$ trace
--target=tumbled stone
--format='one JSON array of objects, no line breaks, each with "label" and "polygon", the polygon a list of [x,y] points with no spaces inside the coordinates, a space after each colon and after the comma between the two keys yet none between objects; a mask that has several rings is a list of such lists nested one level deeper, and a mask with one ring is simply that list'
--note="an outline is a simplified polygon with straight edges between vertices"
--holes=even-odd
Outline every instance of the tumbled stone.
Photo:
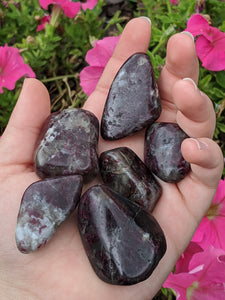
[{"label": "tumbled stone", "polygon": [[35,158],[36,172],[41,178],[75,174],[83,175],[86,182],[94,177],[99,171],[98,162],[97,147],[99,132],[99,124],[97,118],[90,112],[83,109],[75,109],[66,109],[59,113],[53,113],[47,119],[44,125],[40,136]]},{"label": "tumbled stone", "polygon": [[161,187],[150,171],[138,156],[130,149],[126,147],[122,147],[109,150],[104,152],[100,155],[99,162],[101,175],[104,183],[123,196],[135,202],[150,211],[152,211],[154,207],[161,195],[162,191]]},{"label": "tumbled stone", "polygon": [[149,56],[144,53],[136,53],[129,58],[122,66],[115,77],[110,88],[104,109],[101,122],[101,135],[106,140],[116,140],[132,134],[144,128],[155,121],[159,116],[161,112],[161,107],[157,84],[155,78],[153,68]]},{"label": "tumbled stone", "polygon": [[161,179],[166,182],[172,183],[176,183],[183,179],[187,175],[190,170],[190,164],[186,161],[184,159],[181,152],[181,144],[184,139],[188,138],[188,135],[180,128],[178,124],[174,123],[159,122],[153,124],[146,130],[145,145],[145,150],[144,159],[146,164],[149,168],[155,175]]},{"label": "tumbled stone", "polygon": [[155,218],[152,215],[135,203],[117,193],[105,185],[96,185],[87,190],[80,200],[78,211],[78,225],[84,247],[91,264],[98,277],[107,283],[119,285],[129,285],[138,283],[148,278],[156,267],[166,251],[166,241],[162,230]]},{"label": "tumbled stone", "polygon": [[82,187],[82,176],[78,175],[72,175],[70,176],[60,177],[41,180],[30,185],[26,190],[23,195],[18,216],[15,236],[18,249],[24,253],[28,253],[32,252],[46,244],[46,243],[52,236],[61,223],[73,212],[80,198]]}]

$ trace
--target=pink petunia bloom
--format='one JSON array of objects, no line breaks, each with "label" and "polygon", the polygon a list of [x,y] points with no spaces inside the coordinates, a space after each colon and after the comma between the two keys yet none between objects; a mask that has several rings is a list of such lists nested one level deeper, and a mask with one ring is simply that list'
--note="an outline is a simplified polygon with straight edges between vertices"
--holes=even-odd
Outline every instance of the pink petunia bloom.
[{"label": "pink petunia bloom", "polygon": [[185,30],[190,32],[194,37],[198,35],[196,42],[196,51],[198,56],[202,63],[203,67],[209,70],[214,71],[218,71],[225,70],[225,33],[219,30],[218,28],[210,26],[205,18],[199,14],[196,14],[191,16],[187,23],[187,27]]},{"label": "pink petunia bloom", "polygon": [[170,0],[170,3],[174,5],[177,5],[178,3],[178,1],[176,0]]},{"label": "pink petunia bloom", "polygon": [[179,259],[176,264],[175,270],[174,274],[179,273],[188,272],[189,268],[189,264],[194,254],[204,251],[203,250],[197,243],[191,241],[185,251],[181,256]]},{"label": "pink petunia bloom", "polygon": [[93,9],[96,5],[98,1],[99,0],[87,0],[86,3],[81,3],[82,8],[85,12],[86,9]]},{"label": "pink petunia bloom", "polygon": [[89,65],[82,70],[80,74],[80,84],[84,91],[88,96],[93,92],[99,80],[108,61],[111,57],[119,39],[119,37],[106,37],[96,42],[94,48],[88,51],[85,58]]},{"label": "pink petunia bloom", "polygon": [[41,23],[38,25],[37,30],[37,31],[41,31],[41,30],[45,29],[45,25],[50,23],[51,15],[46,15],[41,19]]},{"label": "pink petunia bloom", "polygon": [[225,180],[220,180],[217,190],[212,203],[207,213],[201,222],[192,240],[200,245],[204,249],[210,244],[217,248],[221,248],[225,251],[225,240],[224,236],[225,220]]},{"label": "pink petunia bloom", "polygon": [[215,299],[220,300],[225,300],[225,251],[221,249],[217,249],[211,246],[203,251],[195,253],[190,260],[187,271],[178,273],[171,273],[165,282],[163,286],[167,288],[171,288],[176,291],[177,299],[182,300],[197,300],[202,299],[207,300],[211,300]]},{"label": "pink petunia bloom", "polygon": [[15,88],[15,84],[17,80],[24,76],[31,77],[35,77],[35,73],[32,70],[29,65],[25,64],[21,55],[20,54],[18,49],[13,47],[8,47],[7,43],[5,46],[1,46],[0,49],[0,93],[3,93],[3,87],[7,88],[8,90],[12,90]]},{"label": "pink petunia bloom", "polygon": [[74,18],[80,10],[81,4],[80,6],[80,2],[75,2],[68,0],[39,0],[40,5],[42,8],[47,10],[49,5],[52,4],[58,6],[60,6],[64,12],[66,16],[70,18]]}]

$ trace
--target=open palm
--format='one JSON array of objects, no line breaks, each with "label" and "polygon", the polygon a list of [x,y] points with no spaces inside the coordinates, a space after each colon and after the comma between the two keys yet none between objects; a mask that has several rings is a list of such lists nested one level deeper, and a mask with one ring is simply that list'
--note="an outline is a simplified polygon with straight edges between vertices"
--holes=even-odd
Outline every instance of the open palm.
[{"label": "open palm", "polygon": [[[117,286],[104,283],[95,274],[84,251],[78,231],[75,214],[70,217],[62,224],[48,244],[34,253],[26,255],[19,252],[16,247],[14,235],[18,210],[23,192],[33,182],[39,180],[34,171],[33,156],[36,141],[44,121],[50,112],[50,104],[48,92],[40,82],[34,79],[26,79],[23,88],[8,125],[0,141],[0,265],[0,299],[21,299],[70,300],[75,299],[84,300],[101,299],[146,300],[151,299],[157,292],[173,267],[180,255],[188,244],[201,219],[209,207],[217,187],[223,169],[223,159],[219,147],[211,140],[215,125],[215,116],[211,102],[208,97],[197,90],[190,80],[181,80],[188,77],[197,82],[198,78],[198,63],[193,42],[190,36],[182,33],[172,37],[168,44],[167,59],[159,80],[159,86],[163,109],[159,121],[177,122],[189,136],[197,139],[186,139],[182,145],[182,152],[185,159],[191,163],[191,171],[187,177],[178,184],[168,184],[160,181],[163,189],[163,193],[153,213],[164,231],[167,241],[167,252],[149,279],[133,286]],[[107,66],[95,90],[86,102],[84,108],[93,112],[100,119],[109,88],[114,77],[120,67],[129,56],[136,52],[146,52],[149,44],[151,29],[147,20],[142,17],[129,22],[126,27],[112,57]],[[119,141],[107,142],[100,138],[99,145],[99,153],[120,146],[126,146],[132,149],[143,159],[144,130],[131,137],[125,138]]]}]

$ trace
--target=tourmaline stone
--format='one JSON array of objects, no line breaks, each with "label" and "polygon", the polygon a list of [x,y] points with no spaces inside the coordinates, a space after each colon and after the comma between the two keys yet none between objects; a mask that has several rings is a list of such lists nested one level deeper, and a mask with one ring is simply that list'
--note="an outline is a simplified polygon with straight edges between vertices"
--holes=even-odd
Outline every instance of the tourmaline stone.
[{"label": "tourmaline stone", "polygon": [[135,203],[117,193],[105,185],[97,185],[92,187],[83,194],[78,209],[78,223],[79,229],[85,250],[92,266],[99,278],[108,283],[119,285],[132,285],[147,279],[151,274],[163,256],[166,250],[166,241],[162,230],[155,218],[152,215]]},{"label": "tourmaline stone", "polygon": [[46,243],[52,236],[61,223],[73,212],[80,198],[82,187],[82,176],[78,175],[73,175],[69,176],[41,180],[30,185],[26,190],[23,195],[17,221],[16,231],[15,235],[16,239],[16,243],[19,250],[24,253],[28,253],[32,252],[46,244]]},{"label": "tourmaline stone", "polygon": [[125,197],[137,203],[151,212],[161,195],[162,191],[161,187],[150,171],[138,156],[130,149],[126,147],[120,147],[101,153],[99,160],[100,170],[102,177],[104,183],[111,188]]},{"label": "tourmaline stone", "polygon": [[99,134],[99,123],[95,115],[90,112],[83,109],[66,109],[59,113],[52,113],[47,119],[44,125],[40,136],[35,158],[36,172],[42,178],[76,174],[83,175],[86,182],[96,176],[99,171],[98,163],[97,146]]},{"label": "tourmaline stone", "polygon": [[188,138],[188,135],[180,128],[178,124],[174,123],[159,122],[152,125],[148,127],[146,131],[145,144],[145,157],[144,159],[146,164],[153,173],[164,181],[171,183],[176,183],[183,179],[187,175],[190,170],[190,165],[183,157],[181,151],[181,144],[184,139]]},{"label": "tourmaline stone", "polygon": [[101,135],[106,140],[116,140],[132,134],[144,128],[155,121],[159,116],[161,112],[161,107],[157,84],[155,79],[154,72],[149,56],[144,53],[136,53],[129,58],[122,66],[115,77],[110,88],[104,109],[101,124]]}]

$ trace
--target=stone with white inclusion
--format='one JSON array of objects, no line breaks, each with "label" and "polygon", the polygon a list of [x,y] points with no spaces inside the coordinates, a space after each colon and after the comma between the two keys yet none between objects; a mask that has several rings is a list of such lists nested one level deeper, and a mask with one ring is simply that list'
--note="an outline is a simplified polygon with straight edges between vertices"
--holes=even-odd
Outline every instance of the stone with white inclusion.
[{"label": "stone with white inclusion", "polygon": [[154,122],[159,116],[161,112],[161,106],[158,89],[151,61],[148,55],[144,53],[135,53],[124,63],[118,72],[113,81],[108,94],[101,121],[101,135],[106,140],[116,140],[132,134],[146,127]]},{"label": "stone with white inclusion", "polygon": [[86,191],[81,198],[78,208],[78,227],[86,253],[93,268],[99,278],[108,283],[118,285],[130,285],[135,284],[147,279],[152,273],[165,253],[167,247],[164,234],[159,224],[153,216],[140,206],[117,193],[105,185],[95,185]]},{"label": "stone with white inclusion", "polygon": [[52,113],[47,119],[43,127],[39,139],[35,157],[35,162],[36,172],[40,178],[77,174],[84,176],[84,181],[88,181],[94,178],[98,174],[99,170],[98,163],[97,146],[99,134],[99,125],[98,120],[93,113],[86,110],[73,108],[74,109],[66,109],[59,113]]},{"label": "stone with white inclusion", "polygon": [[53,235],[62,222],[74,211],[80,199],[83,182],[82,176],[78,175],[69,176],[46,179],[38,181],[32,184],[25,190],[21,203],[17,220],[17,223],[15,235],[17,247],[23,253],[28,253],[32,252],[46,244]]}]

